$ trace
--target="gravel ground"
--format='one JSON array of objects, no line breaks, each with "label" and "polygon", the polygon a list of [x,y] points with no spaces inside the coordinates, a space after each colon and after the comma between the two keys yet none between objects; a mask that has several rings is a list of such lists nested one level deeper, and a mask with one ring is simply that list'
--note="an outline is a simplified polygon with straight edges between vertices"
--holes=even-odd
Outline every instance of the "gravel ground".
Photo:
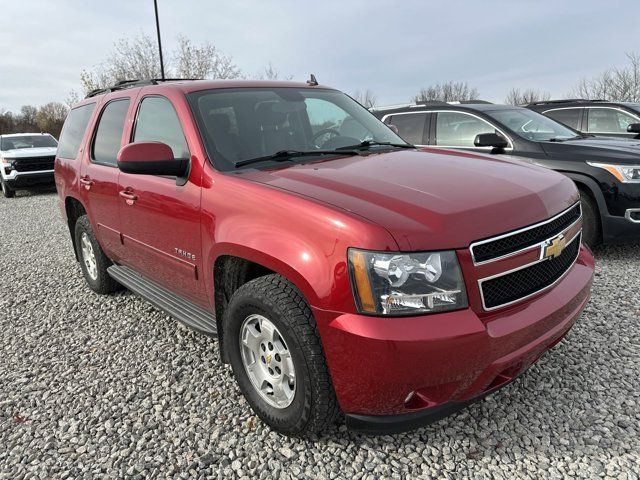
[{"label": "gravel ground", "polygon": [[597,250],[598,267],[593,299],[571,334],[524,376],[495,395],[427,428],[398,436],[368,437],[348,433],[343,427],[311,442],[289,439],[270,431],[252,414],[230,375],[230,368],[220,365],[216,343],[187,329],[127,291],[111,297],[94,295],[86,286],[73,256],[67,231],[60,219],[55,193],[41,193],[0,200],[0,330],[2,349],[0,364],[0,478],[258,478],[465,478],[560,477],[638,479],[640,470],[640,275],[640,246]]}]

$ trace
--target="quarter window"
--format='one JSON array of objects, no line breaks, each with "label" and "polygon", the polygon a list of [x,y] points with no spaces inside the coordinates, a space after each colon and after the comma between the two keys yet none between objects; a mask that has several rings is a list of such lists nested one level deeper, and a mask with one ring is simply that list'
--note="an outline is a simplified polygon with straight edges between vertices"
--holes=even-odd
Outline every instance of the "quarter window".
[{"label": "quarter window", "polygon": [[576,130],[579,130],[579,126],[581,111],[583,109],[575,108],[573,109],[562,109],[549,111],[545,113],[545,115],[555,120]]},{"label": "quarter window", "polygon": [[111,101],[103,110],[96,132],[92,150],[92,161],[99,164],[116,167],[117,165],[117,153],[121,147],[122,135],[127,112],[129,107],[130,99]]},{"label": "quarter window", "polygon": [[62,130],[58,147],[57,155],[63,158],[72,159],[76,158],[89,121],[95,108],[95,103],[90,103],[71,110],[65,122]]},{"label": "quarter window", "polygon": [[161,97],[147,97],[142,100],[138,111],[133,142],[150,141],[162,142],[170,146],[176,159],[188,159],[190,155],[183,131],[177,113],[168,99]]},{"label": "quarter window", "polygon": [[436,123],[436,145],[456,147],[474,147],[474,142],[475,138],[478,134],[489,133],[498,133],[493,126],[483,120],[470,115],[458,112],[438,112]]},{"label": "quarter window", "polygon": [[619,110],[608,108],[590,108],[588,115],[588,124],[587,131],[591,133],[611,133],[616,134],[623,133],[627,133],[627,127],[629,124],[638,122],[638,120],[629,114]]},{"label": "quarter window", "polygon": [[393,115],[384,120],[386,124],[396,126],[398,130],[398,134],[407,142],[416,145],[422,145],[426,143],[424,139],[424,132],[427,115],[426,113],[413,113],[407,114]]}]

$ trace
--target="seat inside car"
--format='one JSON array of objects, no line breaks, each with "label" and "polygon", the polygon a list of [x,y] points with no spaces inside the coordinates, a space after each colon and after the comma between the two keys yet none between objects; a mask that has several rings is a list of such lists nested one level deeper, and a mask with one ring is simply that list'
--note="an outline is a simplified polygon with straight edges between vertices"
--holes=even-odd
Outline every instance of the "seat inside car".
[{"label": "seat inside car", "polygon": [[206,127],[209,132],[218,153],[224,157],[224,161],[228,162],[232,164],[239,160],[245,158],[243,152],[243,147],[237,134],[231,132],[231,123],[228,115],[223,113],[210,113],[206,118]]}]

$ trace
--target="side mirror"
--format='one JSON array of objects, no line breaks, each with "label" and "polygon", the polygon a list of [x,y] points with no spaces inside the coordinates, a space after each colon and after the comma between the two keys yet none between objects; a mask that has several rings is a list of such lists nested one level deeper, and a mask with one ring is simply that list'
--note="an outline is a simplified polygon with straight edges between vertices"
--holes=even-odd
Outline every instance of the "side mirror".
[{"label": "side mirror", "polygon": [[182,159],[175,159],[171,147],[161,142],[137,142],[126,145],[119,150],[117,157],[118,167],[122,172],[132,174],[140,174],[182,177],[188,172],[188,160]]},{"label": "side mirror", "polygon": [[627,132],[632,133],[640,134],[640,123],[632,123],[627,126]]},{"label": "side mirror", "polygon": [[396,125],[388,124],[387,123],[388,128],[394,132],[395,134],[399,135],[399,131]]},{"label": "side mirror", "polygon": [[484,134],[479,134],[475,137],[474,144],[477,147],[491,147],[501,149],[507,148],[508,144],[506,139],[500,135],[496,133],[482,133]]}]

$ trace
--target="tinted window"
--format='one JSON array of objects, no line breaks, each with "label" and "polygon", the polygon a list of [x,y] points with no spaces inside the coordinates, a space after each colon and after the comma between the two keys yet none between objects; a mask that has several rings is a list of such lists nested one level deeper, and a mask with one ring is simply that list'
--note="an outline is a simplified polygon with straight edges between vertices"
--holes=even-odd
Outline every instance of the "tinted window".
[{"label": "tinted window", "polygon": [[608,108],[589,108],[587,131],[593,133],[627,133],[627,127],[629,124],[638,122],[638,120],[630,115],[622,111]]},{"label": "tinted window", "polygon": [[561,123],[577,130],[579,129],[579,124],[581,112],[582,109],[576,109],[562,109],[549,111],[545,113],[545,115]]},{"label": "tinted window", "polygon": [[488,123],[476,117],[467,114],[456,112],[439,112],[437,115],[436,128],[436,145],[460,147],[474,147],[474,142],[476,135],[484,133],[497,133],[495,129]]},{"label": "tinted window", "polygon": [[174,158],[189,159],[189,152],[185,138],[177,113],[168,99],[160,97],[147,97],[141,102],[137,117],[133,142],[146,141],[155,141],[164,143],[172,147]]},{"label": "tinted window", "polygon": [[[379,142],[403,143],[401,139],[363,107],[346,95],[337,91],[312,88],[242,88],[238,89],[220,89],[190,93],[188,97],[210,157],[219,170],[235,170],[235,162],[268,156],[284,150],[300,150],[310,154],[303,157],[292,157],[288,165],[307,161],[318,160],[321,155],[313,156],[314,150],[333,150],[343,147],[358,145],[365,140]],[[389,149],[383,146],[371,146],[372,150]],[[264,166],[270,165],[268,160],[260,163]],[[260,167],[258,163],[249,168]],[[323,158],[334,158],[328,155]]]},{"label": "tinted window", "polygon": [[487,115],[495,119],[514,133],[526,139],[534,141],[548,141],[552,139],[562,139],[571,138],[576,136],[576,132],[556,121],[539,113],[523,108],[515,108],[492,110],[485,111]]},{"label": "tinted window", "polygon": [[123,128],[130,101],[127,99],[109,102],[102,113],[97,129],[93,145],[92,156],[92,160],[96,163],[111,166],[117,166],[117,153],[121,147],[121,143]]},{"label": "tinted window", "polygon": [[85,133],[88,123],[95,108],[95,103],[84,105],[71,110],[66,119],[60,137],[60,141],[58,147],[57,156],[64,158],[74,159],[77,156],[79,148]]},{"label": "tinted window", "polygon": [[413,114],[393,115],[384,120],[387,125],[395,125],[398,129],[398,133],[406,142],[416,145],[421,145],[426,143],[423,139],[425,125],[427,114],[425,113],[411,113]]}]

